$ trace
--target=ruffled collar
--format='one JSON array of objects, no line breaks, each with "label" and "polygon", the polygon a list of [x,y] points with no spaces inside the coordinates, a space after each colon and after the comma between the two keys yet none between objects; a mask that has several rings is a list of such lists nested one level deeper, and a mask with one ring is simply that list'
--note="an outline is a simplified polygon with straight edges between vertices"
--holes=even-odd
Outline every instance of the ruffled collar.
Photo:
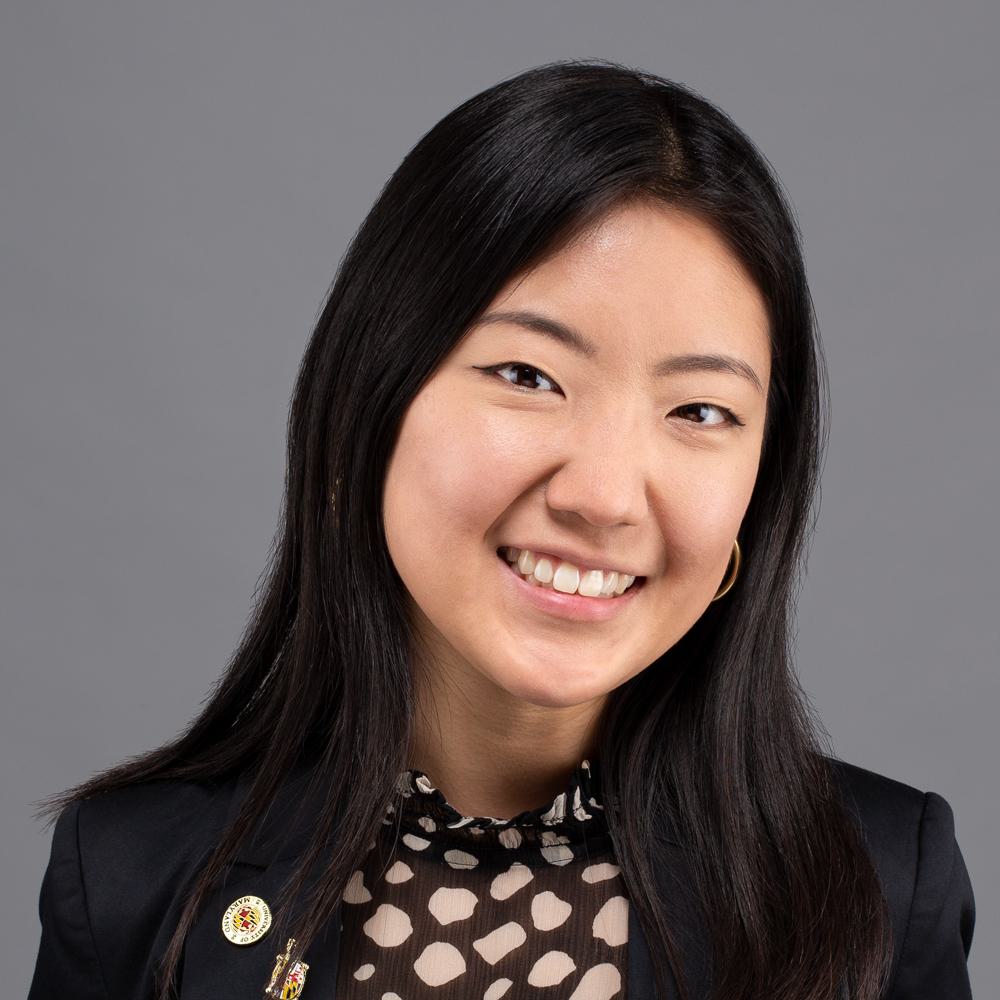
[{"label": "ruffled collar", "polygon": [[585,759],[571,773],[565,789],[550,802],[510,818],[464,815],[452,806],[426,773],[415,768],[400,772],[397,781],[399,809],[390,804],[386,822],[397,827],[402,843],[414,851],[439,858],[455,867],[471,868],[482,864],[508,865],[513,857],[527,865],[566,864],[578,857],[586,858],[610,849],[610,838],[600,794],[600,774],[596,763]]}]

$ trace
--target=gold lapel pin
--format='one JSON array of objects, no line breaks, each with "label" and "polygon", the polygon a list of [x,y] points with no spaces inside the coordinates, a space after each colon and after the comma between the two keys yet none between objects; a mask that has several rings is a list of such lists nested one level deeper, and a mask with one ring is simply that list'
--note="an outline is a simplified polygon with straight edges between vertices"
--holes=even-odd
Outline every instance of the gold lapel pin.
[{"label": "gold lapel pin", "polygon": [[267,933],[271,924],[271,912],[267,903],[258,896],[246,895],[232,902],[223,915],[222,924],[222,931],[227,940],[236,945],[247,945],[255,943]]},{"label": "gold lapel pin", "polygon": [[[304,987],[309,964],[297,960],[286,972],[295,943],[295,938],[289,938],[284,952],[276,955],[276,963],[272,972],[271,978],[264,992],[267,996],[278,998],[282,1000],[294,1000],[300,996]],[[280,980],[281,984],[280,992],[276,992]]]}]

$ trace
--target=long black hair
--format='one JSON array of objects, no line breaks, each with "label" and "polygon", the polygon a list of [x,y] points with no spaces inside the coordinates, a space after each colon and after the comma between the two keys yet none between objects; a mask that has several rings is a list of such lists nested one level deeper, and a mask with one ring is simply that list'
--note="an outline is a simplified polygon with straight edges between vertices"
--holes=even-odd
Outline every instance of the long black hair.
[{"label": "long black hair", "polygon": [[330,916],[379,828],[412,737],[411,633],[403,585],[388,554],[381,516],[384,474],[404,413],[426,380],[504,285],[613,209],[633,199],[653,199],[694,213],[711,225],[748,269],[768,307],[772,361],[764,442],[756,484],[740,532],[742,566],[736,582],[664,656],[609,694],[597,744],[606,812],[621,872],[648,940],[659,992],[666,996],[668,964],[686,996],[678,950],[652,867],[657,816],[670,815],[681,837],[714,946],[712,996],[721,1000],[875,1000],[888,972],[890,929],[878,878],[852,818],[844,810],[810,707],[793,674],[790,635],[805,543],[811,528],[826,427],[826,381],[795,217],[766,159],[726,114],[684,85],[606,60],[567,60],[542,65],[504,80],[459,105],[422,137],[389,179],[345,253],[304,354],[289,411],[285,496],[267,573],[246,632],[204,709],[178,738],[51,798],[45,811],[126,785],[162,779],[218,780],[250,768],[252,789],[195,882],[160,969],[160,997],[171,996],[186,934],[208,892],[228,868],[243,832],[261,819],[289,770],[308,763],[322,804],[312,839],[288,885],[288,898],[312,882],[294,932],[301,952]]}]

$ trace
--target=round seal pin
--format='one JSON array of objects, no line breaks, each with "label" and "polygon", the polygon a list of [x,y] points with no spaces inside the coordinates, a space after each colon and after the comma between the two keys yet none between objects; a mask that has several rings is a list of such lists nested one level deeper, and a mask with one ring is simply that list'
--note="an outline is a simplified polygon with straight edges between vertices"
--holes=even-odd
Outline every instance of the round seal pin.
[{"label": "round seal pin", "polygon": [[271,924],[271,913],[267,903],[261,897],[246,895],[232,902],[223,915],[222,924],[222,931],[227,940],[236,945],[248,945],[257,941],[267,933]]}]

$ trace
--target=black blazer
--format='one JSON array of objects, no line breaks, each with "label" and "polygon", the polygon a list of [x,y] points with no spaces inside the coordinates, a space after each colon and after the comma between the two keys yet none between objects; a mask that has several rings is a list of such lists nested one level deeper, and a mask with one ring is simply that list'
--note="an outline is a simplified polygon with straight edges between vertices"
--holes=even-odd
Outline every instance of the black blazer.
[{"label": "black blazer", "polygon": [[[178,919],[184,896],[212,844],[234,815],[248,787],[246,776],[210,787],[199,783],[165,782],[133,787],[72,804],[61,814],[54,829],[50,859],[40,892],[41,940],[28,1000],[151,1000],[153,973]],[[955,838],[952,809],[943,797],[834,759],[834,773],[848,793],[887,896],[895,941],[892,979],[884,1000],[965,1000],[971,996],[967,965],[975,918],[975,902],[968,872]],[[260,828],[249,835],[225,884],[212,895],[187,938],[181,973],[181,1000],[220,1000],[261,996],[283,943],[272,933],[250,946],[234,946],[221,933],[221,919],[229,903],[249,893],[272,903],[308,840],[308,824],[287,823],[305,783],[301,775],[283,786],[282,797]],[[673,925],[681,949],[692,1000],[707,997],[709,966],[708,941],[699,922],[677,842],[667,834],[657,868],[664,896],[677,902]],[[302,1000],[334,1000],[340,927],[339,909],[304,956],[310,965]],[[648,946],[631,908],[625,1000],[656,1000]],[[676,999],[676,984],[672,985],[666,1000]]]}]

